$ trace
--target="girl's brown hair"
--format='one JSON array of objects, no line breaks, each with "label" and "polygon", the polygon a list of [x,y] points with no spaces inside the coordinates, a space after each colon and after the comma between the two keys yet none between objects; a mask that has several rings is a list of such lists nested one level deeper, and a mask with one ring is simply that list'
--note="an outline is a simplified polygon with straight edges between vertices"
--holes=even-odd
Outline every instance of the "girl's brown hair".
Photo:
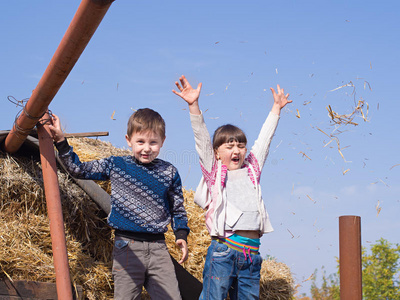
[{"label": "girl's brown hair", "polygon": [[241,143],[247,144],[247,139],[245,133],[239,128],[235,126],[230,124],[226,124],[219,127],[215,130],[213,138],[213,147],[214,151],[216,149],[223,144],[226,143],[236,142]]},{"label": "girl's brown hair", "polygon": [[135,133],[140,132],[145,132],[150,131],[159,134],[163,140],[165,137],[165,122],[159,113],[151,109],[147,108],[142,108],[144,109],[139,109],[131,115],[128,121],[127,128],[127,134],[129,138]]}]

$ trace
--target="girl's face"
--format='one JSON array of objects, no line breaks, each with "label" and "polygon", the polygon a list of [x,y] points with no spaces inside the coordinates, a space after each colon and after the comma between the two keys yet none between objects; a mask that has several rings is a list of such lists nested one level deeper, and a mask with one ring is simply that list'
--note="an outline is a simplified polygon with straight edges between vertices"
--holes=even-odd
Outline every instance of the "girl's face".
[{"label": "girl's face", "polygon": [[244,161],[247,150],[245,143],[240,143],[235,141],[233,142],[225,143],[218,147],[215,151],[216,159],[221,161],[221,163],[225,165],[228,170],[235,170],[240,169]]}]

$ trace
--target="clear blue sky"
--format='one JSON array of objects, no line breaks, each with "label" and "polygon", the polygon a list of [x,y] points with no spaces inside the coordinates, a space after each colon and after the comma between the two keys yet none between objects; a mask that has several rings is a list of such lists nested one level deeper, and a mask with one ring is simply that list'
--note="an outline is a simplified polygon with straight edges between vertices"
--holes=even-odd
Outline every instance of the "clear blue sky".
[{"label": "clear blue sky", "polygon": [[[325,266],[328,274],[334,273],[338,254],[338,217],[342,215],[359,215],[362,222],[362,244],[367,247],[382,237],[393,243],[399,243],[400,175],[399,115],[400,108],[398,91],[400,62],[399,58],[400,6],[399,1],[226,1],[116,1],[112,5],[89,44],[50,106],[51,110],[60,116],[67,132],[109,131],[110,137],[101,138],[119,147],[126,147],[125,138],[126,122],[133,109],[151,107],[162,114],[167,124],[167,139],[160,157],[170,160],[178,167],[186,187],[194,189],[201,177],[185,103],[171,92],[178,77],[184,73],[192,84],[204,82],[200,101],[210,131],[225,123],[233,123],[245,130],[251,147],[272,104],[269,88],[279,83],[291,96],[293,103],[283,112],[262,177],[263,194],[275,231],[262,238],[262,256],[270,255],[290,266],[303,292],[309,292],[310,281],[304,281],[318,268]],[[19,109],[7,101],[9,94],[18,99],[28,98],[38,83],[81,1],[43,1],[8,1],[3,4],[0,23],[1,49],[0,96],[2,100],[0,115],[0,130],[9,130]],[[358,116],[354,119],[358,126],[347,125],[336,129],[330,121],[326,107],[330,105],[339,114],[351,113],[360,98],[369,104],[368,123]],[[335,141],[325,145],[331,140],[318,129],[330,134],[340,129],[339,140],[346,163],[340,155]],[[333,90],[352,81],[356,92],[350,87]]]}]

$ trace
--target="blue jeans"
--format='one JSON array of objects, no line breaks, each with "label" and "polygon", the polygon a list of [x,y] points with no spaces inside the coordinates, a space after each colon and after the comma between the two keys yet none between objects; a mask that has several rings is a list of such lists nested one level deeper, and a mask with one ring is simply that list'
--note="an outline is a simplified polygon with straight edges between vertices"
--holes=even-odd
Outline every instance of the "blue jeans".
[{"label": "blue jeans", "polygon": [[216,240],[212,240],[207,252],[206,260],[203,273],[203,289],[199,299],[204,300],[221,300],[226,299],[228,292],[231,300],[255,299],[259,299],[260,281],[260,274],[262,259],[259,254],[250,254],[252,259],[246,252],[246,258],[244,253],[230,248],[227,245],[220,243]]}]

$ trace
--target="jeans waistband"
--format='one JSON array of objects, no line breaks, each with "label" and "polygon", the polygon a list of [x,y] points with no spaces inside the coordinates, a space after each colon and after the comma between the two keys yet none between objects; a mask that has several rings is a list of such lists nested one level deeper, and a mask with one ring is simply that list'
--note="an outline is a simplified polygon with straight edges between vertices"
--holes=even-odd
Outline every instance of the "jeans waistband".
[{"label": "jeans waistband", "polygon": [[226,245],[230,248],[235,250],[241,252],[244,250],[246,250],[253,254],[258,254],[259,252],[259,246],[256,246],[248,245],[234,241],[233,239],[227,238],[212,237],[212,239],[217,241],[218,242]]}]

